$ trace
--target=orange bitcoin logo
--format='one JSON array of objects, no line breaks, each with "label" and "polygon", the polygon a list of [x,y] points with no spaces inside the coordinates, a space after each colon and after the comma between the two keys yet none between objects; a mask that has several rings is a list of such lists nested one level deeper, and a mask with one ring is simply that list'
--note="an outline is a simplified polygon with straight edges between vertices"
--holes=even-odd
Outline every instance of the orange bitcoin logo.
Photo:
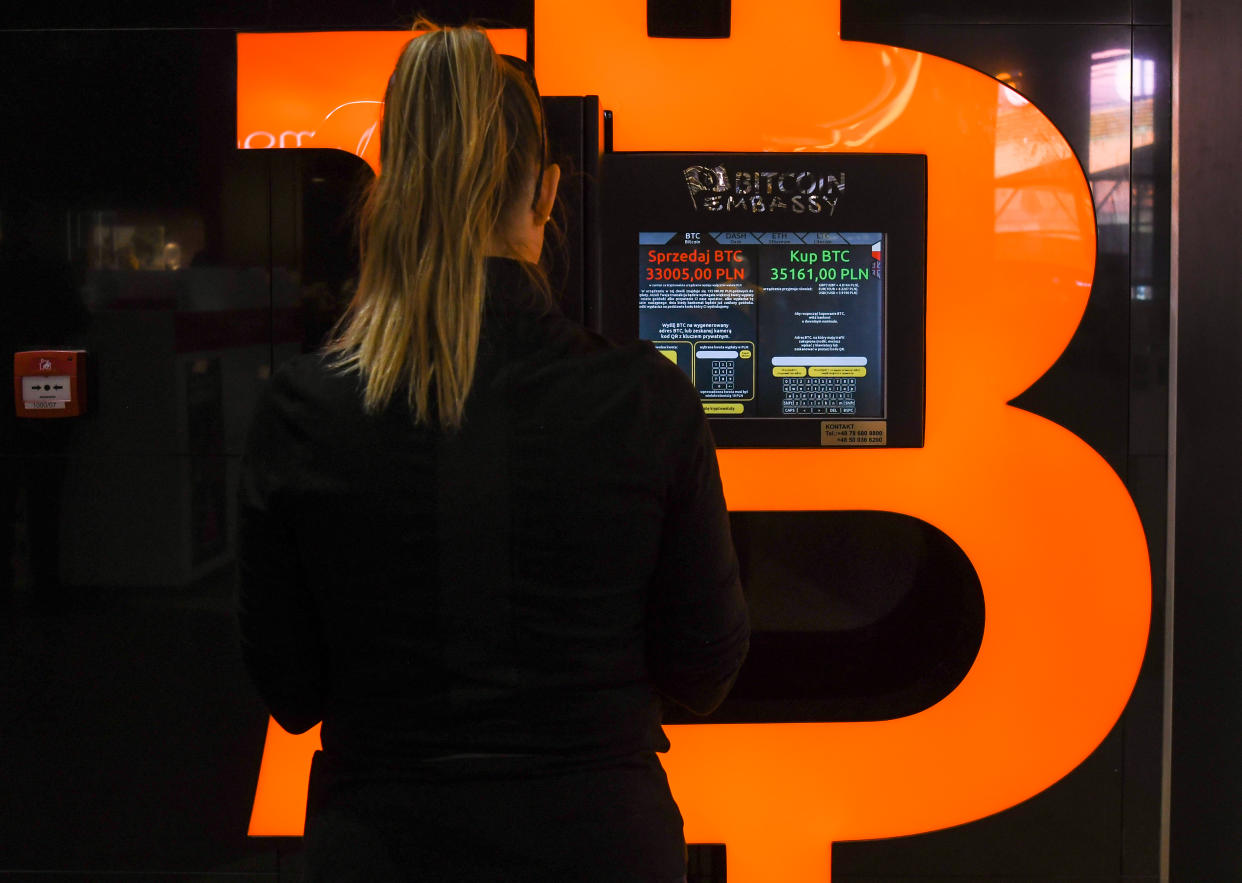
[{"label": "orange bitcoin logo", "polygon": [[[1143,530],[1122,482],[1093,450],[1065,429],[1007,404],[1051,366],[1074,332],[1089,294],[1094,265],[1094,216],[1087,182],[1065,139],[1037,109],[989,77],[948,61],[908,50],[839,41],[839,9],[825,0],[734,0],[729,40],[648,39],[643,0],[536,0],[537,75],[545,94],[596,94],[616,115],[616,149],[691,151],[858,151],[928,155],[926,443],[920,450],[723,450],[720,459],[729,506],[735,510],[886,510],[920,518],[948,534],[970,558],[985,592],[986,626],[978,658],[961,685],[936,705],[910,717],[876,722],[670,726],[672,749],[664,760],[691,842],[726,843],[731,881],[827,881],[832,842],[913,834],[971,821],[1014,805],[1052,785],[1088,756],[1113,726],[1128,699],[1144,652],[1150,609],[1150,576]],[[312,737],[290,738],[271,725],[251,833],[300,833]]]}]

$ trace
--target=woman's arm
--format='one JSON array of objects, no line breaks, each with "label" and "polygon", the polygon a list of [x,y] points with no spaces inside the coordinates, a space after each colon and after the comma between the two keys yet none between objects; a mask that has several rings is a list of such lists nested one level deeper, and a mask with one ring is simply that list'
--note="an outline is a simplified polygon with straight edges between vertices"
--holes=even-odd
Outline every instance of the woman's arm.
[{"label": "woman's arm", "polygon": [[724,700],[738,673],[749,646],[749,625],[712,438],[696,394],[692,403],[689,430],[673,475],[673,487],[668,500],[658,565],[648,606],[647,662],[655,684],[663,694],[698,714],[709,714]]},{"label": "woman's arm", "polygon": [[304,576],[291,521],[279,506],[277,464],[293,460],[293,453],[269,387],[260,400],[246,443],[239,490],[239,591],[237,612],[245,667],[274,718],[291,734],[303,732],[322,720],[327,677],[327,651],[316,606]]}]

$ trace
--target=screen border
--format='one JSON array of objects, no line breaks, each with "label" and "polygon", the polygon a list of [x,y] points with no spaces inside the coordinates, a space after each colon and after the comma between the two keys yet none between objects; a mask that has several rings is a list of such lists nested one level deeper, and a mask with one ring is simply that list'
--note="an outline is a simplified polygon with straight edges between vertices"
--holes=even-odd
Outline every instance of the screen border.
[{"label": "screen border", "polygon": [[[927,157],[919,154],[812,153],[616,152],[604,154],[602,165],[602,278],[598,304],[587,315],[598,332],[620,344],[638,340],[638,263],[636,259],[639,233],[653,230],[743,232],[834,232],[879,231],[885,235],[885,403],[885,436],[883,444],[826,443],[825,426],[874,423],[872,419],[827,420],[820,417],[708,417],[718,447],[790,448],[855,447],[923,447],[925,421],[927,197]],[[695,202],[686,185],[686,168],[719,166],[742,171],[757,170],[838,176],[842,183],[833,213],[705,211]]]}]

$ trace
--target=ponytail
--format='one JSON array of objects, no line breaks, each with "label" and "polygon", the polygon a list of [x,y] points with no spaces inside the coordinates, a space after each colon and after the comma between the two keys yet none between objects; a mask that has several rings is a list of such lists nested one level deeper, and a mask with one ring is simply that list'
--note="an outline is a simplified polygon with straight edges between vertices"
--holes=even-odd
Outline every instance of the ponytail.
[{"label": "ponytail", "polygon": [[475,28],[437,28],[422,20],[414,28],[425,32],[405,45],[388,86],[381,129],[381,169],[363,203],[360,220],[361,268],[357,292],[326,350],[334,367],[359,370],[365,381],[363,404],[368,414],[384,410],[402,386],[416,421],[453,429],[460,425],[474,375],[485,299],[485,249],[504,214],[516,203],[536,168],[542,168],[543,120],[538,95],[520,71],[497,56],[484,32]]}]

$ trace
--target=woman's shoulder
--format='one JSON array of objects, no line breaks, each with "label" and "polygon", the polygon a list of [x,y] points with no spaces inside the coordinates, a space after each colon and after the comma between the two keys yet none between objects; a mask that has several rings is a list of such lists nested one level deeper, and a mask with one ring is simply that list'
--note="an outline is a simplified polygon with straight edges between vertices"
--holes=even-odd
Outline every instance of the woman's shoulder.
[{"label": "woman's shoulder", "polygon": [[300,421],[309,419],[322,420],[332,414],[344,411],[352,413],[360,408],[362,386],[358,372],[338,365],[333,357],[320,350],[291,357],[281,362],[273,372],[265,391],[263,404],[289,419]]},{"label": "woman's shoulder", "polygon": [[342,386],[356,387],[358,382],[357,371],[341,366],[338,359],[323,351],[312,351],[287,358],[280,363],[272,374],[271,381],[274,390],[294,394],[299,392],[306,393],[323,390],[329,387]]}]

